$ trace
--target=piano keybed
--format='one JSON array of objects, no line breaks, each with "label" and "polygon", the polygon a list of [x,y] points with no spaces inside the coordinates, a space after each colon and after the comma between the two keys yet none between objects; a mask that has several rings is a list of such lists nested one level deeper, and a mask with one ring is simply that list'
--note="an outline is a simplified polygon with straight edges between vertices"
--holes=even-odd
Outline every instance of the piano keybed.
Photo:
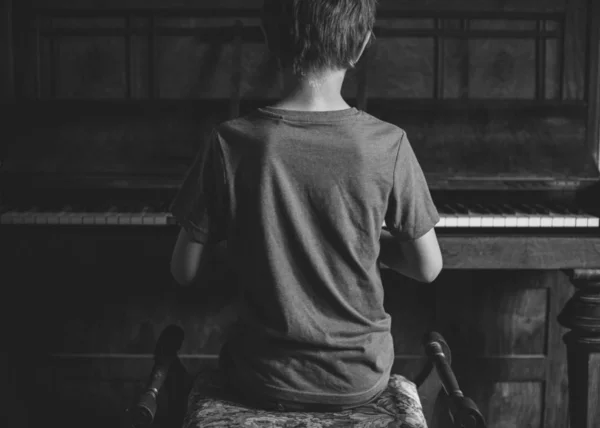
[{"label": "piano keybed", "polygon": [[[600,218],[576,208],[558,204],[477,204],[449,203],[438,206],[440,220],[435,228],[600,228]],[[0,225],[50,225],[73,226],[164,226],[177,224],[174,218],[168,211],[168,204],[149,205],[131,204],[110,205],[96,209],[86,209],[80,206],[68,205],[52,211],[33,206],[24,208],[5,206],[0,208]]]}]

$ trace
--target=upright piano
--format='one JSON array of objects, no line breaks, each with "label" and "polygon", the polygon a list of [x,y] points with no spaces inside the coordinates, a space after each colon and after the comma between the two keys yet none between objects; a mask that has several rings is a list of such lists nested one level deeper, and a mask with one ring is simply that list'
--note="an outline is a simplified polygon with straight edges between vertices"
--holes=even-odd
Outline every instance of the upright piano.
[{"label": "upright piano", "polygon": [[[600,341],[600,3],[588,0],[585,12],[495,12],[381,10],[376,30],[377,42],[349,75],[343,92],[351,104],[405,129],[427,177],[441,220],[436,227],[444,257],[445,269],[564,270],[578,289],[558,319],[570,332],[565,336],[568,352],[571,427],[578,428],[600,426]],[[0,154],[0,254],[12,274],[43,282],[47,275],[28,263],[36,250],[52,261],[56,252],[87,263],[86,267],[73,267],[79,276],[92,272],[104,281],[128,266],[133,282],[132,263],[140,273],[152,252],[168,259],[178,228],[167,209],[189,165],[214,125],[272,101],[278,92],[276,67],[262,49],[255,9],[210,9],[182,7],[139,6],[133,1],[96,8],[73,8],[61,0],[51,7],[40,1],[25,3],[4,1],[3,15],[13,27],[7,30],[8,82],[6,123]],[[423,49],[431,57],[428,63],[405,64]],[[94,251],[81,241],[94,241]],[[159,280],[169,281],[166,268]],[[397,63],[390,59],[391,52],[400,57]],[[485,50],[493,61],[486,66]],[[93,251],[87,259],[79,251]],[[389,81],[394,72],[403,78]],[[508,85],[500,77],[509,73]]]}]

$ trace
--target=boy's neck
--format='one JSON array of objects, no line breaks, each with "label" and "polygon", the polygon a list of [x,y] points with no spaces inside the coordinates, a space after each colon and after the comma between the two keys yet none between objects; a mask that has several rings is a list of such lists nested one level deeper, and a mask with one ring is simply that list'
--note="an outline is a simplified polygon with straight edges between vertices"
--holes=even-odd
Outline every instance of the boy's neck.
[{"label": "boy's neck", "polygon": [[341,92],[346,70],[337,70],[335,71],[329,71],[315,75],[299,77],[288,72],[284,74],[284,96],[280,101],[273,105],[274,108],[299,111],[331,111],[348,109],[350,107],[342,97]]}]

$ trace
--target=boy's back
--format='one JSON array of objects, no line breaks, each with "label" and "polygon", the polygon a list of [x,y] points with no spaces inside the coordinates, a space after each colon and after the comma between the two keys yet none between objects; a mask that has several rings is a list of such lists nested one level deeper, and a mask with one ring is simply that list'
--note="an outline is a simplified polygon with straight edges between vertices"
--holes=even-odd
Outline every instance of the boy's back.
[{"label": "boy's back", "polygon": [[[442,260],[433,229],[439,218],[420,168],[403,131],[350,107],[340,94],[346,71],[355,65],[372,39],[376,0],[265,0],[262,11],[262,25],[269,48],[280,64],[285,96],[275,105],[218,126],[208,143],[206,152],[193,164],[171,209],[182,226],[171,260],[171,272],[180,284],[194,284],[210,249],[220,240],[228,240],[229,260],[240,291],[240,318],[221,353],[221,363],[230,376],[234,388],[259,405],[283,404],[285,408],[331,410],[364,404],[385,390],[394,358],[389,316],[384,309],[378,258],[397,271],[420,281],[431,282],[441,270]],[[384,221],[391,232],[381,230]]]},{"label": "boy's back", "polygon": [[[400,240],[414,240],[429,231],[439,219],[428,192],[426,183],[404,132],[400,129],[353,108],[326,112],[295,111],[264,108],[246,117],[224,123],[213,133],[205,159],[211,159],[211,177],[217,177],[212,211],[215,222],[211,233],[227,240],[231,265],[241,292],[239,321],[228,338],[227,347],[232,363],[232,378],[235,386],[257,398],[282,402],[319,403],[346,406],[361,405],[386,388],[394,356],[389,317],[383,307],[383,293],[378,264],[380,234],[383,220]],[[198,186],[184,184],[172,210],[183,225],[194,222],[195,211],[188,202],[204,197],[193,193]],[[186,182],[198,182],[193,172],[193,168]]]}]

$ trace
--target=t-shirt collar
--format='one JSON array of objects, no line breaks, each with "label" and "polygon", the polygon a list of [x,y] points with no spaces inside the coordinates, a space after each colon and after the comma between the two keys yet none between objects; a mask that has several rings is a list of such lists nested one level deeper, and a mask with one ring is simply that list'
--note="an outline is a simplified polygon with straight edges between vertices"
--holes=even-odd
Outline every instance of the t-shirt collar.
[{"label": "t-shirt collar", "polygon": [[357,115],[360,111],[353,107],[341,110],[323,111],[306,111],[282,109],[271,107],[264,107],[258,109],[259,112],[268,116],[287,120],[313,122],[326,122],[342,120],[347,118],[351,118]]}]

